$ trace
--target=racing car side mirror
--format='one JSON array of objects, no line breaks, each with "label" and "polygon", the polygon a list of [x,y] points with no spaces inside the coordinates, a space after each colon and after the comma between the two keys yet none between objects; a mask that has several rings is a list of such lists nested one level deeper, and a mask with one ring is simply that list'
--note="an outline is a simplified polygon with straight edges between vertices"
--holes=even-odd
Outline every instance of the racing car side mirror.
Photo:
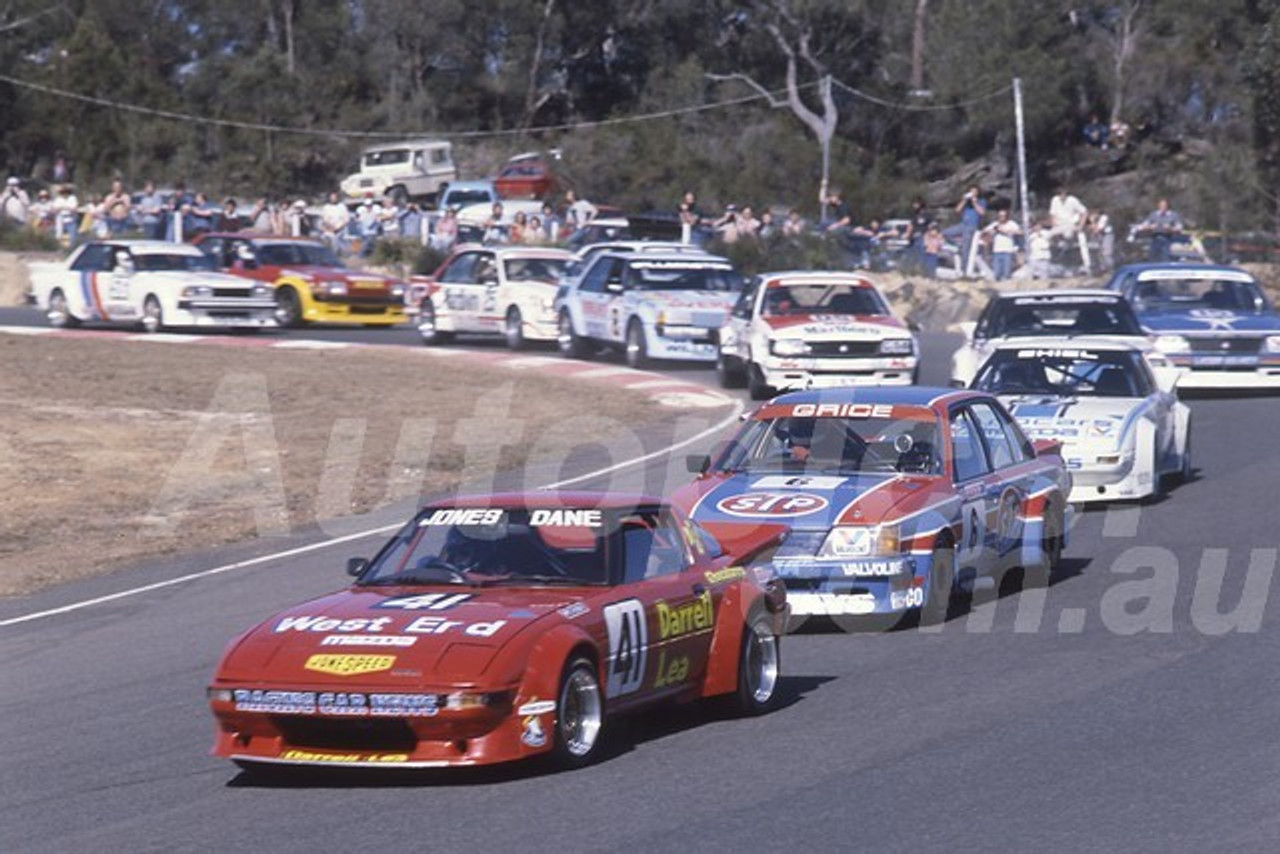
[{"label": "racing car side mirror", "polygon": [[357,577],[366,569],[369,564],[368,559],[361,557],[353,557],[348,559],[346,568],[347,574],[353,577]]},{"label": "racing car side mirror", "polygon": [[710,456],[703,454],[695,454],[693,455],[687,455],[685,460],[686,464],[686,470],[691,473],[698,474],[705,474],[710,465]]},{"label": "racing car side mirror", "polygon": [[1177,385],[1182,375],[1183,369],[1171,366],[1152,366],[1151,370],[1155,378],[1157,386],[1162,392],[1169,393],[1174,393]]},{"label": "racing car side mirror", "polygon": [[1060,456],[1062,447],[1061,442],[1051,439],[1037,439],[1032,442],[1037,458],[1049,456]]}]

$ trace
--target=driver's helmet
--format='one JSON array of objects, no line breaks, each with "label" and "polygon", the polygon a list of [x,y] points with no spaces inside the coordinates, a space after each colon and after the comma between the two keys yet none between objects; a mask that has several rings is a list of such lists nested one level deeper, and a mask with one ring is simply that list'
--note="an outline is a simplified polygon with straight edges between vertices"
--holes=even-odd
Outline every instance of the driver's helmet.
[{"label": "driver's helmet", "polygon": [[793,303],[789,289],[785,288],[770,289],[766,297],[765,306],[765,314],[774,316],[787,314],[793,309]]},{"label": "driver's helmet", "polygon": [[115,268],[122,271],[131,272],[135,266],[131,255],[126,250],[118,250],[115,254]]},{"label": "driver's helmet", "polygon": [[472,535],[478,531],[468,532],[464,527],[454,526],[449,529],[444,543],[439,552],[439,558],[459,570],[465,571],[477,567],[489,550],[489,541]]}]

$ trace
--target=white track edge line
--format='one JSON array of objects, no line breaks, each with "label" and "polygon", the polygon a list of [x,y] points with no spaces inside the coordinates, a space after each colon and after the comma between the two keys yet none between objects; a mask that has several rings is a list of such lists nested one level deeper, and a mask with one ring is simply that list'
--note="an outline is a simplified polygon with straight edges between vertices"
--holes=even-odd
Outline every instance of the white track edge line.
[{"label": "white track edge line", "polygon": [[[75,611],[144,593],[269,562],[392,531],[403,526],[403,522],[362,531],[278,552],[252,558],[162,581],[42,611],[0,620],[0,628]],[[711,434],[722,431],[736,421],[744,407],[740,401],[734,401],[733,411],[728,418],[697,434],[653,452],[627,460],[578,476],[535,488],[545,491],[639,464],[693,443]]]}]

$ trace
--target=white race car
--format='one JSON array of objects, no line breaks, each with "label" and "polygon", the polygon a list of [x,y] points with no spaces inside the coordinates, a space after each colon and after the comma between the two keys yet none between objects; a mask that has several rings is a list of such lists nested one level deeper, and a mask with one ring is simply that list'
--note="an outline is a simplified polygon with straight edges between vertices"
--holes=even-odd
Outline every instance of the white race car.
[{"label": "white race car", "polygon": [[553,304],[557,285],[570,255],[567,251],[552,248],[487,246],[468,244],[459,247],[431,278],[414,278],[406,295],[406,314],[414,318],[424,342],[429,345],[445,343],[456,333],[502,334],[511,350],[520,349],[526,340],[552,341],[556,338],[556,317]]},{"label": "white race car", "polygon": [[1058,440],[1074,482],[1069,501],[1080,502],[1138,499],[1161,495],[1167,476],[1185,480],[1191,476],[1190,409],[1176,398],[1175,389],[1181,371],[1171,366],[1152,367],[1140,348],[1103,338],[1082,338],[1069,341],[1041,338],[1000,344],[979,370],[972,387],[997,395],[1030,438]]},{"label": "white race car", "polygon": [[1147,351],[1154,366],[1168,363],[1154,348],[1154,338],[1145,331],[1127,300],[1115,291],[1095,289],[1044,289],[998,294],[989,301],[975,323],[962,324],[967,341],[953,353],[950,380],[952,387],[966,387],[972,380],[978,368],[994,350],[1007,342],[1035,337],[1073,338],[1077,336],[1103,336],[1132,343]]},{"label": "white race car", "polygon": [[724,387],[748,386],[753,399],[767,399],[779,391],[873,385],[905,385],[914,383],[918,368],[918,345],[906,325],[894,315],[877,287],[862,275],[834,272],[784,272],[763,274],[748,282],[720,333],[717,370]]},{"label": "white race car", "polygon": [[716,336],[740,290],[742,279],[727,259],[700,253],[677,252],[603,252],[596,256],[577,279],[567,283],[559,297],[558,340],[561,352],[568,357],[585,358],[595,346],[622,347],[630,367],[643,367],[652,359],[714,362],[717,353]]},{"label": "white race car", "polygon": [[29,269],[35,302],[55,327],[75,326],[83,322],[128,324],[152,333],[170,327],[268,328],[277,327],[275,291],[270,284],[216,272],[213,259],[191,245],[149,240],[92,241],[77,248],[65,262],[33,263]]}]

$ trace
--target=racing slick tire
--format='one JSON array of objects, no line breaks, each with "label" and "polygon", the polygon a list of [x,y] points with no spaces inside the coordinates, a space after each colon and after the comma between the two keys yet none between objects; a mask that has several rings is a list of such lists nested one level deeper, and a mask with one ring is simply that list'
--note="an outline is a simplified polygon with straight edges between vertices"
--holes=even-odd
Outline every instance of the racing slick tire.
[{"label": "racing slick tire", "polygon": [[60,288],[53,290],[49,298],[46,316],[52,328],[77,328],[81,322],[70,313],[68,302],[63,291]]},{"label": "racing slick tire", "polygon": [[513,306],[508,309],[505,317],[503,331],[507,348],[512,351],[518,351],[524,349],[525,341],[523,330],[523,320],[519,307]]},{"label": "racing slick tire", "polygon": [[604,721],[604,698],[595,666],[589,659],[580,656],[570,660],[563,672],[557,697],[556,721],[551,757],[555,764],[567,768],[577,768],[589,764],[598,756]]},{"label": "racing slick tire", "polygon": [[453,332],[446,332],[438,330],[435,311],[431,301],[428,297],[422,301],[418,323],[418,330],[425,346],[435,346],[449,343],[453,338]]},{"label": "racing slick tire", "polygon": [[945,622],[949,613],[954,590],[955,572],[955,549],[949,542],[944,541],[935,545],[931,558],[927,592],[924,602],[919,609],[919,624],[925,626],[937,625]]},{"label": "racing slick tire", "polygon": [[140,322],[143,331],[149,334],[157,333],[164,328],[164,321],[163,310],[157,297],[153,294],[149,294],[144,300],[142,316]]},{"label": "racing slick tire", "polygon": [[642,324],[637,320],[633,319],[628,326],[625,341],[625,360],[627,365],[634,369],[641,370],[647,368],[651,361],[647,353],[647,347]]},{"label": "racing slick tire", "polygon": [[754,716],[768,712],[777,705],[778,697],[777,689],[780,675],[780,639],[772,630],[765,618],[757,617],[745,623],[738,662],[737,691],[732,695],[734,712],[740,716]]},{"label": "racing slick tire", "polygon": [[770,399],[776,394],[776,390],[765,382],[762,370],[754,362],[748,362],[747,367],[747,378],[748,392],[751,399],[755,401],[761,401]]},{"label": "racing slick tire", "polygon": [[1180,455],[1180,464],[1178,472],[1174,476],[1179,485],[1187,483],[1191,481],[1193,477],[1193,469],[1191,451],[1191,441],[1192,435],[1190,418],[1188,417],[1183,451]]},{"label": "racing slick tire", "polygon": [[302,320],[302,313],[300,301],[297,293],[292,287],[284,286],[276,290],[276,302],[275,317],[279,326],[283,328],[296,328],[301,326]]},{"label": "racing slick tire", "polygon": [[726,355],[722,352],[717,352],[716,371],[721,388],[730,389],[742,388],[746,383],[746,372],[740,358]]},{"label": "racing slick tire", "polygon": [[584,339],[577,335],[573,327],[572,320],[568,311],[562,310],[557,318],[557,344],[560,354],[566,358],[585,359],[589,356],[587,343]]},{"label": "racing slick tire", "polygon": [[1036,565],[1023,568],[1024,587],[1035,588],[1047,588],[1051,584],[1053,575],[1062,559],[1065,531],[1065,523],[1064,512],[1052,504],[1048,504],[1044,513],[1044,526],[1041,543],[1042,561]]}]

